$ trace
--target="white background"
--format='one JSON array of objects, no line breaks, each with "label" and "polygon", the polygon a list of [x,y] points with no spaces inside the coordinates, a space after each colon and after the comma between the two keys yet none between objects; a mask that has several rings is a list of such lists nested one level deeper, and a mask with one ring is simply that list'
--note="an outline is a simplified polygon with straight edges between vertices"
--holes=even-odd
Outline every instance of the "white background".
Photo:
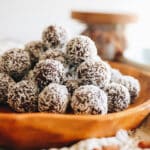
[{"label": "white background", "polygon": [[0,0],[0,39],[13,39],[24,43],[31,40],[36,40],[40,39],[43,28],[50,24],[57,24],[62,25],[68,28],[69,32],[71,32],[71,35],[77,34],[79,32],[83,29],[83,26],[78,23],[78,22],[71,20],[70,15],[71,10],[101,11],[112,12],[120,12],[125,13],[129,12],[136,13],[140,15],[139,23],[136,25],[129,26],[127,33],[129,39],[130,47],[150,47],[150,16],[149,18],[150,13],[150,9],[149,0]]}]

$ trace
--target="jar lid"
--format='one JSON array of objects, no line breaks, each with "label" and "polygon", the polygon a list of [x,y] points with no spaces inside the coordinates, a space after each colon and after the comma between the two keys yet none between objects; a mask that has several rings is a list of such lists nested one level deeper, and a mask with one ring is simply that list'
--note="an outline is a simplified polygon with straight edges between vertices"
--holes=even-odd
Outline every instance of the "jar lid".
[{"label": "jar lid", "polygon": [[72,11],[72,14],[71,15],[73,19],[76,19],[80,21],[80,22],[87,23],[92,24],[90,23],[99,24],[125,24],[137,22],[138,18],[135,14],[124,14],[110,13],[106,13],[90,12],[84,12],[76,11]]}]

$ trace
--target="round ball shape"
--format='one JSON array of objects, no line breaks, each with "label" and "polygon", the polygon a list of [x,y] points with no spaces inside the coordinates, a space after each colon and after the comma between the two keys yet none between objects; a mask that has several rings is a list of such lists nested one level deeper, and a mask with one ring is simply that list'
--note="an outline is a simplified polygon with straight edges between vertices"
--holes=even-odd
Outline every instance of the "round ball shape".
[{"label": "round ball shape", "polygon": [[128,89],[120,84],[115,83],[111,83],[107,85],[106,85],[105,89],[104,87],[106,94],[107,92],[108,100],[108,112],[112,113],[113,112],[117,112],[121,111],[125,109],[129,106],[130,102],[130,95]]},{"label": "round ball shape", "polygon": [[35,79],[35,81],[38,85],[41,91],[45,86],[46,86],[51,83],[63,83],[65,78],[65,73],[64,66],[58,61],[50,59],[45,59],[47,60],[42,60],[38,63],[36,65],[33,71]]},{"label": "round ball shape", "polygon": [[20,49],[18,49],[14,48],[16,49],[11,49],[4,53],[2,57],[3,65],[4,65],[3,68],[4,66],[4,71],[10,75],[15,81],[18,81],[22,79],[22,78],[29,69],[31,65],[30,61],[30,57],[28,52],[24,50]]},{"label": "round ball shape", "polygon": [[97,51],[96,47],[94,43],[89,37],[83,36],[78,36],[72,39],[67,43],[66,50],[67,59],[68,63],[72,65],[73,64],[77,65],[81,63],[90,58],[96,57],[97,53]]},{"label": "round ball shape", "polygon": [[122,75],[120,71],[116,69],[112,68],[110,69],[111,71],[111,78],[110,82],[118,82],[118,79],[119,81],[122,77]]},{"label": "round ball shape", "polygon": [[66,60],[65,55],[62,51],[49,49],[50,50],[48,50],[40,56],[40,60],[51,59],[53,59],[59,61],[65,66],[66,66]]},{"label": "round ball shape", "polygon": [[8,103],[9,105],[14,111],[23,113],[26,112],[36,112],[38,109],[38,90],[37,86],[33,82],[26,80],[22,80],[22,81],[15,84],[9,88],[8,97]]},{"label": "round ball shape", "polygon": [[131,76],[122,76],[122,77],[119,81],[118,79],[118,83],[119,83],[124,86],[128,89],[131,97],[131,103],[134,103],[134,99],[138,97],[140,90],[140,85],[139,81],[135,78]]},{"label": "round ball shape", "polygon": [[107,96],[104,91],[95,86],[91,85],[84,85],[86,86],[81,86],[77,89],[75,90],[71,100],[71,106],[75,114],[89,114],[93,115],[100,114],[106,114],[107,112]]},{"label": "round ball shape", "polygon": [[59,113],[65,113],[68,105],[69,99],[69,94],[67,89],[66,86],[57,84],[56,83],[52,83],[50,84],[46,87],[44,89],[39,95],[38,102],[38,109],[40,112],[44,112]]},{"label": "round ball shape", "polygon": [[105,84],[109,83],[110,81],[111,75],[109,65],[106,65],[108,64],[102,61],[86,60],[88,61],[83,62],[77,69],[77,73],[79,80],[83,85],[91,84],[101,87],[99,88],[103,88]]},{"label": "round ball shape", "polygon": [[49,26],[43,31],[42,38],[43,42],[50,48],[63,48],[68,39],[68,34],[66,30],[67,29],[62,28],[64,27],[52,25],[50,26]]},{"label": "round ball shape", "polygon": [[25,50],[29,52],[30,54],[31,61],[34,66],[36,62],[37,63],[39,61],[39,57],[40,57],[42,53],[48,49],[45,44],[41,41],[34,41],[27,43],[25,46]]}]

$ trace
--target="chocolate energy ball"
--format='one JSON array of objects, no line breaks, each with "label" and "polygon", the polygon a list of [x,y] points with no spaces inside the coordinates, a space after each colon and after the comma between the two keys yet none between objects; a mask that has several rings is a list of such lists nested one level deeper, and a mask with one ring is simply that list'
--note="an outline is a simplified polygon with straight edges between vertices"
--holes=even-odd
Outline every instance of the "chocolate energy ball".
[{"label": "chocolate energy ball", "polygon": [[67,89],[66,86],[57,84],[56,83],[52,83],[50,84],[46,87],[44,89],[40,94],[38,100],[38,109],[40,112],[44,112],[59,113],[65,113],[66,110],[68,105],[69,99],[69,94]]},{"label": "chocolate energy ball", "polygon": [[118,79],[118,83],[119,83],[126,87],[129,91],[131,98],[131,103],[133,103],[135,98],[138,97],[140,90],[140,84],[138,80],[133,77],[129,76],[122,76],[122,77],[119,81]]},{"label": "chocolate energy ball", "polygon": [[42,53],[48,49],[45,44],[41,41],[34,41],[27,43],[25,46],[25,50],[29,52],[30,54],[32,64],[34,67],[35,63],[37,63],[39,60],[39,58]]},{"label": "chocolate energy ball", "polygon": [[62,51],[58,50],[54,50],[50,49],[44,53],[40,56],[40,60],[51,59],[53,59],[59,61],[65,66],[68,66],[66,64],[66,60],[65,55]]},{"label": "chocolate energy ball", "polygon": [[24,112],[36,112],[38,108],[38,90],[37,86],[33,82],[26,80],[22,80],[22,81],[17,83],[9,88],[8,97],[8,103],[9,105],[14,111],[23,113]]},{"label": "chocolate energy ball", "polygon": [[38,63],[36,65],[33,71],[35,77],[35,81],[38,85],[41,91],[45,86],[46,86],[51,83],[63,83],[65,79],[65,72],[63,64],[58,61],[50,59],[45,59],[47,60],[42,60]]},{"label": "chocolate energy ball", "polygon": [[30,66],[31,66],[29,53],[21,49],[13,48],[15,49],[11,49],[4,53],[2,57],[3,67],[4,67],[4,71],[10,75],[15,81],[20,81],[27,71],[29,70]]},{"label": "chocolate energy ball", "polygon": [[77,65],[81,63],[90,58],[96,57],[97,53],[97,51],[96,47],[94,43],[89,37],[83,36],[78,36],[72,39],[67,43],[66,50],[67,59],[69,64],[73,65]]},{"label": "chocolate energy ball", "polygon": [[79,87],[79,82],[76,80],[67,80],[65,84],[70,94],[72,95],[75,90]]},{"label": "chocolate energy ball", "polygon": [[106,94],[107,92],[108,100],[108,112],[112,113],[113,112],[117,112],[121,111],[125,109],[129,106],[130,102],[130,95],[128,89],[120,84],[115,83],[111,83],[107,85],[106,84],[105,89],[104,87]]},{"label": "chocolate energy ball", "polygon": [[105,84],[109,83],[110,81],[111,76],[110,69],[109,65],[106,63],[102,61],[86,60],[88,61],[83,62],[77,69],[77,73],[79,81],[84,85],[88,84],[92,84],[101,87],[99,88],[103,88]]},{"label": "chocolate energy ball", "polygon": [[109,82],[118,82],[118,79],[119,81],[122,77],[122,75],[120,71],[116,69],[111,68],[111,81]]},{"label": "chocolate energy ball", "polygon": [[86,86],[81,86],[77,89],[75,90],[71,100],[71,106],[75,114],[90,114],[94,115],[99,114],[106,114],[108,109],[107,104],[107,96],[104,91],[93,85],[84,85]]},{"label": "chocolate energy ball", "polygon": [[49,26],[43,31],[42,38],[43,42],[50,48],[63,48],[68,39],[68,34],[66,30],[62,27],[53,25],[50,26]]},{"label": "chocolate energy ball", "polygon": [[7,102],[8,94],[8,87],[11,85],[9,84],[14,84],[15,83],[13,79],[8,75],[5,73],[0,73],[0,103],[6,103]]}]

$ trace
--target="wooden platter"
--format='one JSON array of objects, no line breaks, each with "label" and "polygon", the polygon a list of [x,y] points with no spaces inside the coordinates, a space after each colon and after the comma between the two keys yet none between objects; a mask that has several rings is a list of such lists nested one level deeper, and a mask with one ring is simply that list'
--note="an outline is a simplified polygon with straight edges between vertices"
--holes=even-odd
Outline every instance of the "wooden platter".
[{"label": "wooden platter", "polygon": [[150,112],[150,74],[146,73],[143,73],[135,68],[123,64],[117,63],[110,63],[112,67],[117,68],[123,73],[126,74],[131,75],[139,79],[141,86],[141,92],[139,97],[134,104],[130,106],[127,110],[121,112],[104,115],[77,115],[67,114],[59,115],[61,114],[38,113],[27,113],[21,114],[12,112],[9,108],[2,106],[0,108],[0,146],[5,146],[16,149],[37,149],[58,146],[62,146],[84,139],[92,137],[104,137],[111,136],[115,135],[116,131],[120,129],[128,129],[126,130],[132,129],[138,126],[141,122]]}]

